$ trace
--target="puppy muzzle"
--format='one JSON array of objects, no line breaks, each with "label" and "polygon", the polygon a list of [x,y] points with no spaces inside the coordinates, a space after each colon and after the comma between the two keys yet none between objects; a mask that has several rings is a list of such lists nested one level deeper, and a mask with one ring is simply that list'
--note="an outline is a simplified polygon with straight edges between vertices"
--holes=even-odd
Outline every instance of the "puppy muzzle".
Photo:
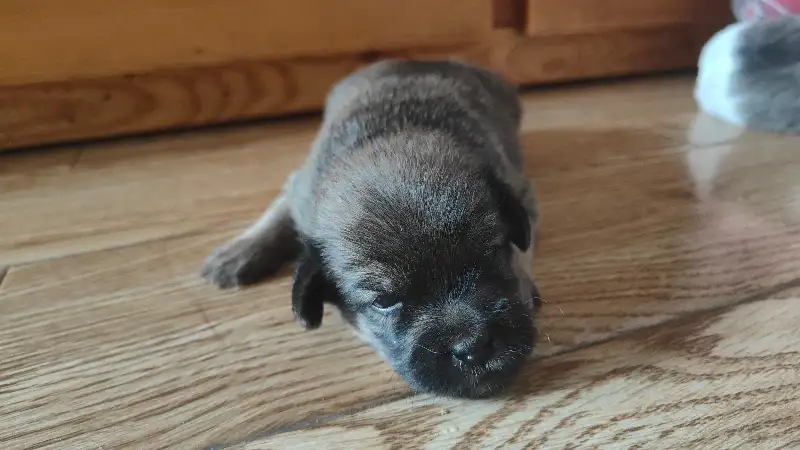
[{"label": "puppy muzzle", "polygon": [[410,336],[404,361],[397,369],[415,389],[442,395],[464,397],[483,397],[497,393],[509,384],[518,373],[533,350],[535,330],[527,302],[502,300],[481,309],[468,305],[459,304],[448,307],[446,311],[440,311],[418,321],[424,326]]}]

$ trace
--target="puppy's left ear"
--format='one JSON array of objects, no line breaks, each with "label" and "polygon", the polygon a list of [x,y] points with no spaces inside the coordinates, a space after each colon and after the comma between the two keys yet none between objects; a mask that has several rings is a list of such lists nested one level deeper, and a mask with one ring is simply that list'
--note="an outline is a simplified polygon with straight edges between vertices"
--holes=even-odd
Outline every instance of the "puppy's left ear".
[{"label": "puppy's left ear", "polygon": [[321,256],[314,245],[304,241],[302,250],[295,264],[294,278],[292,290],[292,309],[296,320],[307,330],[316,329],[321,325],[325,303],[334,300],[335,289],[326,278]]},{"label": "puppy's left ear", "polygon": [[501,218],[509,230],[509,238],[513,244],[523,251],[527,251],[531,244],[532,237],[532,233],[529,214],[521,201],[508,184],[500,179],[492,169],[486,169],[486,178],[492,194],[499,207]]}]

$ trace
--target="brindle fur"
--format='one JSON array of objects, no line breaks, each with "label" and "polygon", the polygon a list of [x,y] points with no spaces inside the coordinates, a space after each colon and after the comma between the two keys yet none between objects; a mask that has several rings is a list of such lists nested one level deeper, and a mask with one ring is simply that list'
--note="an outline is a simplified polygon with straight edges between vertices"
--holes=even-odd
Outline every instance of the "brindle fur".
[{"label": "brindle fur", "polygon": [[[532,239],[538,217],[532,188],[524,173],[518,130],[521,111],[516,90],[492,72],[458,62],[384,61],[360,70],[338,83],[329,94],[322,124],[306,162],[287,182],[284,190],[256,224],[211,254],[204,264],[203,277],[222,288],[248,285],[268,276],[290,260],[296,260],[292,304],[297,321],[309,329],[321,326],[324,303],[335,305],[347,322],[417,390],[447,395],[478,397],[496,393],[509,383],[533,348],[535,330],[532,317],[538,306],[538,293],[531,277]],[[466,367],[447,356],[454,345],[483,338],[491,334],[497,354],[478,367]],[[375,301],[389,298],[400,300],[400,306],[387,311],[372,307]]]}]

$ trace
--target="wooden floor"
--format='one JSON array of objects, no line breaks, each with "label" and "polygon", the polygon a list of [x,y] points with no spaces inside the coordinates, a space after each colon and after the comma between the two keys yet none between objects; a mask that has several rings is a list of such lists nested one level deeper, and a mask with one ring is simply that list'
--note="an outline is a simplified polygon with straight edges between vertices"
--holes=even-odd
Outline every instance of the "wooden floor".
[{"label": "wooden floor", "polygon": [[414,395],[392,371],[333,316],[318,331],[306,332],[292,321],[287,276],[238,292],[218,292],[202,283],[197,274],[204,255],[257,216],[304,157],[317,125],[315,118],[0,156],[0,327],[0,449],[136,449],[503,448],[800,448],[800,138],[744,133],[695,113],[690,78],[670,78],[545,90],[527,94],[523,135],[527,156],[526,169],[537,186],[543,216],[536,271],[544,300],[538,356],[508,398],[482,402],[446,400]]}]

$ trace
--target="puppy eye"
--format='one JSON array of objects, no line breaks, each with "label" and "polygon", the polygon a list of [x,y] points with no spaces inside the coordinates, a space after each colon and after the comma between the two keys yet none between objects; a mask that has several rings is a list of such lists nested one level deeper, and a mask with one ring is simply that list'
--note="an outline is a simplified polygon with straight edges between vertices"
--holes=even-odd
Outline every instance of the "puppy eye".
[{"label": "puppy eye", "polygon": [[401,301],[397,297],[389,296],[380,296],[372,303],[372,307],[379,310],[383,311],[387,311],[395,308],[401,305]]},{"label": "puppy eye", "polygon": [[496,246],[492,247],[488,247],[484,254],[489,260],[494,260],[499,258],[504,255],[504,250],[508,247],[502,246]]}]

